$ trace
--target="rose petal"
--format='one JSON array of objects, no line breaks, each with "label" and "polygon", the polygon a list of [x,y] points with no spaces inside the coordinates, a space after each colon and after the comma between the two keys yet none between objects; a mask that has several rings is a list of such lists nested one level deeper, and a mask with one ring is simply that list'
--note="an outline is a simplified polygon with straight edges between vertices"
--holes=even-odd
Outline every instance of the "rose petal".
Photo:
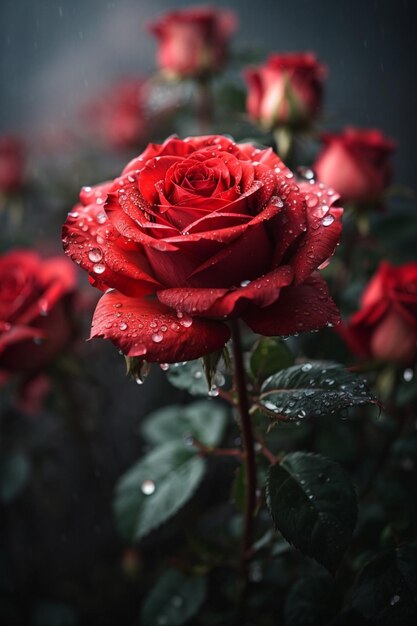
[{"label": "rose petal", "polygon": [[315,270],[334,253],[336,246],[340,239],[342,228],[342,219],[343,209],[330,206],[339,197],[334,191],[321,183],[312,185],[304,182],[300,187],[303,192],[308,191],[305,197],[307,206],[306,212],[307,224],[306,230],[296,249],[286,261],[294,268],[295,283],[301,283]]},{"label": "rose petal", "polygon": [[338,310],[330,296],[325,281],[317,275],[309,278],[302,285],[285,287],[281,292],[278,299],[270,306],[263,309],[252,307],[242,315],[243,319],[254,332],[268,336],[285,336],[313,330],[317,330],[325,326],[336,325],[341,321]]},{"label": "rose petal", "polygon": [[281,289],[291,283],[293,276],[290,266],[283,266],[248,284],[232,290],[227,289],[193,288],[175,288],[163,290],[157,292],[158,299],[165,304],[177,310],[192,314],[215,318],[237,316],[251,303],[255,304],[260,307],[267,307],[279,297]]},{"label": "rose petal", "polygon": [[140,298],[129,298],[113,290],[101,298],[95,310],[90,338],[101,337],[111,340],[126,356],[141,356],[149,362],[170,363],[181,361],[192,360],[222,348],[230,337],[229,328],[224,324],[208,320],[194,319],[188,316],[178,317],[174,311],[157,301]]},{"label": "rose petal", "polygon": [[143,295],[154,291],[160,284],[148,272],[149,266],[145,257],[139,249],[120,237],[119,233],[113,228],[101,206],[91,205],[85,207],[78,205],[69,213],[62,232],[64,250],[72,260],[88,272],[94,285],[103,291],[110,287],[117,287],[121,291],[130,295]]}]

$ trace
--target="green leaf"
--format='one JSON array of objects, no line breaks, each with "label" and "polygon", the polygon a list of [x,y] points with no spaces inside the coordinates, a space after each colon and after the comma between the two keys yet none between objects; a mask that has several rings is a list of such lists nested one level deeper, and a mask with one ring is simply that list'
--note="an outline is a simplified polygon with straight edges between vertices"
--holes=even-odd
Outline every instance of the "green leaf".
[{"label": "green leaf", "polygon": [[406,626],[417,623],[417,543],[402,546],[395,550],[378,555],[366,565],[360,574],[352,591],[348,607],[378,626]]},{"label": "green leaf", "polygon": [[227,421],[227,409],[221,404],[215,401],[201,400],[187,406],[173,405],[160,409],[150,414],[142,424],[141,431],[146,440],[152,444],[160,444],[174,440],[183,441],[185,436],[190,435],[206,446],[218,446],[223,436]]},{"label": "green leaf", "polygon": [[254,378],[262,381],[278,371],[290,367],[293,363],[293,358],[282,341],[276,338],[265,338],[260,339],[255,345],[250,358],[250,370]]},{"label": "green leaf", "polygon": [[193,577],[187,576],[176,570],[168,570],[158,581],[147,597],[143,606],[141,613],[141,619],[140,623],[144,626],[179,626],[185,623],[198,612],[205,599],[207,591],[206,579],[201,577]]},{"label": "green leaf", "polygon": [[274,413],[286,420],[298,420],[308,417],[314,417],[324,415],[332,415],[349,407],[377,402],[364,381],[348,371],[341,365],[330,362],[322,362],[318,361],[296,365],[277,373],[270,377],[263,383],[259,400],[262,407],[268,410],[269,414]]},{"label": "green leaf", "polygon": [[5,457],[2,461],[0,468],[0,500],[7,503],[13,500],[23,490],[27,483],[30,473],[30,465],[28,459],[20,453],[14,453]]},{"label": "green leaf", "polygon": [[288,542],[305,554],[312,557],[332,571],[336,568],[348,546],[356,523],[357,513],[356,494],[350,481],[341,467],[336,463],[319,455],[301,452],[295,452],[285,456],[281,464],[270,467],[267,482],[267,504],[276,527]]},{"label": "green leaf", "polygon": [[333,578],[326,571],[318,571],[297,580],[288,593],[284,611],[285,619],[285,626],[322,626],[328,623],[336,614],[339,609],[340,597]]},{"label": "green leaf", "polygon": [[205,463],[203,459],[198,457],[195,450],[178,442],[171,442],[158,447],[142,458],[121,477],[116,486],[114,502],[114,509],[118,525],[124,536],[131,540],[139,540],[172,516],[190,499],[202,479],[205,468]]}]

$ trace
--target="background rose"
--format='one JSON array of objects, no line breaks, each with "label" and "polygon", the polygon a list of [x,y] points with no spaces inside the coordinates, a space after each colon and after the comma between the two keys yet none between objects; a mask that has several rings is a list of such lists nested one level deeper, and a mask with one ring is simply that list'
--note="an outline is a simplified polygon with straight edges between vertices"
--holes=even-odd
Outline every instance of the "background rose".
[{"label": "background rose", "polygon": [[228,10],[218,9],[207,7],[195,7],[168,13],[150,25],[150,31],[158,37],[159,43],[157,58],[160,68],[167,74],[177,78],[193,77],[198,78],[220,71],[227,61],[229,40],[237,26],[237,20],[235,14]]},{"label": "background rose", "polygon": [[392,170],[390,161],[390,157],[394,149],[394,143],[377,130],[363,130],[352,128],[348,128],[339,134],[323,134],[323,140],[325,144],[314,165],[318,178],[327,184],[335,188],[341,196],[343,202],[352,202],[359,203],[376,202],[380,200],[383,192],[390,182]]},{"label": "background rose", "polygon": [[108,91],[87,106],[84,112],[85,117],[90,126],[104,141],[110,148],[119,149],[126,149],[140,145],[149,134],[149,121],[146,110],[149,93],[149,87],[144,80],[136,79],[127,79],[111,86]]},{"label": "background rose", "polygon": [[[69,215],[63,230],[64,247],[67,253],[90,274],[91,282],[101,290],[116,288],[102,297],[95,312],[92,336],[108,337],[128,356],[146,355],[148,361],[171,362],[195,358],[223,346],[229,336],[228,326],[215,320],[242,317],[254,331],[268,335],[285,335],[318,328],[338,321],[338,312],[328,295],[324,281],[312,272],[333,253],[341,232],[341,209],[332,207],[338,196],[320,184],[296,184],[291,173],[271,149],[260,150],[249,144],[238,145],[223,136],[208,136],[184,139],[169,138],[163,145],[152,144],[126,167],[120,178],[95,188],[83,188],[80,204]],[[158,300],[143,297],[155,292]]]},{"label": "background rose", "polygon": [[73,328],[68,307],[68,299],[74,291],[76,279],[74,268],[65,258],[55,257],[43,260],[34,252],[26,250],[16,250],[0,256],[0,369],[4,371],[16,371],[29,372],[43,367],[67,345],[73,333]]},{"label": "background rose", "polygon": [[370,282],[362,296],[361,308],[351,319],[342,332],[350,348],[358,355],[366,358],[370,357],[387,361],[399,362],[405,364],[411,363],[417,358],[417,263],[408,263],[396,268],[387,262],[382,262],[378,270]]},{"label": "background rose", "polygon": [[296,54],[271,54],[263,65],[247,69],[245,73],[248,90],[246,107],[249,115],[254,122],[258,123],[266,129],[272,129],[282,125],[301,126],[308,124],[316,117],[321,104],[325,69],[317,60],[313,54],[294,53]]},{"label": "background rose", "polygon": [[23,180],[25,159],[24,156],[24,148],[21,140],[16,137],[10,136],[2,136],[0,139],[0,192],[6,193],[16,191],[21,187]]}]

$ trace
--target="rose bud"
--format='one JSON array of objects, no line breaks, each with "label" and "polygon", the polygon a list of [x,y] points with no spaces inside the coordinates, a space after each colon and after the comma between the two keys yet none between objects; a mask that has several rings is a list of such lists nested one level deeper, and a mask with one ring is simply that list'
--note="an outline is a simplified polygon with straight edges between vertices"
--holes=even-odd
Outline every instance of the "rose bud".
[{"label": "rose bud", "polygon": [[159,46],[157,56],[158,65],[167,76],[176,79],[191,78],[202,79],[223,69],[228,59],[228,46],[231,35],[235,32],[237,25],[237,20],[235,15],[232,11],[210,7],[194,7],[187,9],[177,10],[164,15],[157,21],[150,24],[150,30],[159,40]]},{"label": "rose bud", "polygon": [[17,137],[7,136],[2,136],[0,139],[0,192],[5,194],[18,191],[21,187],[23,183],[25,158],[24,157],[24,150],[23,143]]},{"label": "rose bud", "polygon": [[35,252],[27,250],[15,250],[0,256],[0,371],[4,372],[35,373],[49,364],[54,357],[67,347],[73,336],[73,324],[70,316],[71,310],[70,304],[75,289],[76,279],[75,269],[65,258],[57,257],[42,259]]},{"label": "rose bud", "polygon": [[150,144],[141,155],[128,164],[119,178],[94,188],[83,188],[80,202],[69,215],[63,229],[63,242],[66,253],[89,274],[92,285],[105,292],[95,310],[91,336],[109,338],[127,357],[140,357],[149,362],[168,363],[191,360],[221,349],[230,337],[227,319],[242,318],[254,332],[266,335],[289,335],[338,323],[339,315],[323,280],[315,270],[332,255],[340,237],[342,209],[333,207],[339,197],[322,184],[296,183],[292,174],[272,149],[259,149],[248,143],[239,145],[224,136],[203,136],[184,139],[169,138],[162,145]]},{"label": "rose bud", "polygon": [[319,179],[326,184],[334,188],[340,195],[343,202],[351,202],[357,204],[377,203],[381,201],[382,195],[390,181],[392,170],[390,160],[391,155],[394,149],[394,142],[386,138],[377,130],[363,130],[352,128],[348,128],[339,134],[327,134],[323,136],[324,146],[314,165],[314,169]]},{"label": "rose bud", "polygon": [[325,70],[324,66],[319,63],[314,55],[309,53],[295,53],[281,54],[277,53],[269,56],[266,62],[258,67],[248,68],[245,73],[248,90],[246,107],[250,118],[266,130],[272,130],[281,126],[296,128],[308,126],[317,116],[321,105]]},{"label": "rose bud", "polygon": [[363,293],[360,310],[352,316],[348,324],[341,329],[341,333],[351,350],[359,356],[365,358],[373,358],[389,362],[400,363],[404,365],[411,364],[416,360],[417,354],[417,263],[408,263],[396,268],[384,260]]}]

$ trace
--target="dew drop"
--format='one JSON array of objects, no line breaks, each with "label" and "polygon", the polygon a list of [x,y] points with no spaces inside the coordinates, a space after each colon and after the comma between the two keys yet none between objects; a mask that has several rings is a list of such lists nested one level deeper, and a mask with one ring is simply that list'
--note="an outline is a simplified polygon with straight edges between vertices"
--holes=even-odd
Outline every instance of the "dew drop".
[{"label": "dew drop", "polygon": [[89,260],[94,263],[99,263],[102,259],[102,253],[100,249],[98,248],[93,248],[89,251],[88,256]]},{"label": "dew drop", "polygon": [[96,217],[98,223],[101,224],[105,223],[107,219],[107,215],[103,212],[101,212],[97,214]]},{"label": "dew drop", "polygon": [[160,369],[164,371],[167,371],[169,368],[169,364],[167,363],[161,363],[160,365]]},{"label": "dew drop", "polygon": [[124,331],[125,330],[129,327],[128,326],[125,322],[121,322],[119,325],[120,330]]},{"label": "dew drop", "polygon": [[93,271],[97,274],[102,274],[105,270],[105,265],[101,263],[96,263],[93,267]]},{"label": "dew drop", "polygon": [[333,215],[329,214],[325,216],[322,222],[323,226],[329,226],[334,222],[334,218]]},{"label": "dew drop", "polygon": [[305,363],[301,368],[301,369],[303,372],[307,372],[311,370],[312,368],[312,364],[310,363]]},{"label": "dew drop", "polygon": [[142,483],[141,488],[142,493],[146,495],[151,495],[155,492],[156,488],[155,484],[152,480],[148,479]]},{"label": "dew drop", "polygon": [[151,337],[152,341],[156,343],[160,343],[163,339],[163,335],[160,333],[153,333]]},{"label": "dew drop", "polygon": [[393,596],[390,601],[390,605],[393,606],[397,604],[400,600],[401,599],[399,595],[397,594]]},{"label": "dew drop", "polygon": [[403,374],[403,378],[405,382],[409,382],[413,380],[414,376],[414,372],[413,369],[409,368],[408,368],[404,370]]},{"label": "dew drop", "polygon": [[240,286],[243,287],[247,287],[251,282],[250,280],[244,280],[240,282]]},{"label": "dew drop", "polygon": [[183,316],[180,322],[180,323],[182,326],[187,328],[191,326],[193,322],[191,317],[187,316]]}]

